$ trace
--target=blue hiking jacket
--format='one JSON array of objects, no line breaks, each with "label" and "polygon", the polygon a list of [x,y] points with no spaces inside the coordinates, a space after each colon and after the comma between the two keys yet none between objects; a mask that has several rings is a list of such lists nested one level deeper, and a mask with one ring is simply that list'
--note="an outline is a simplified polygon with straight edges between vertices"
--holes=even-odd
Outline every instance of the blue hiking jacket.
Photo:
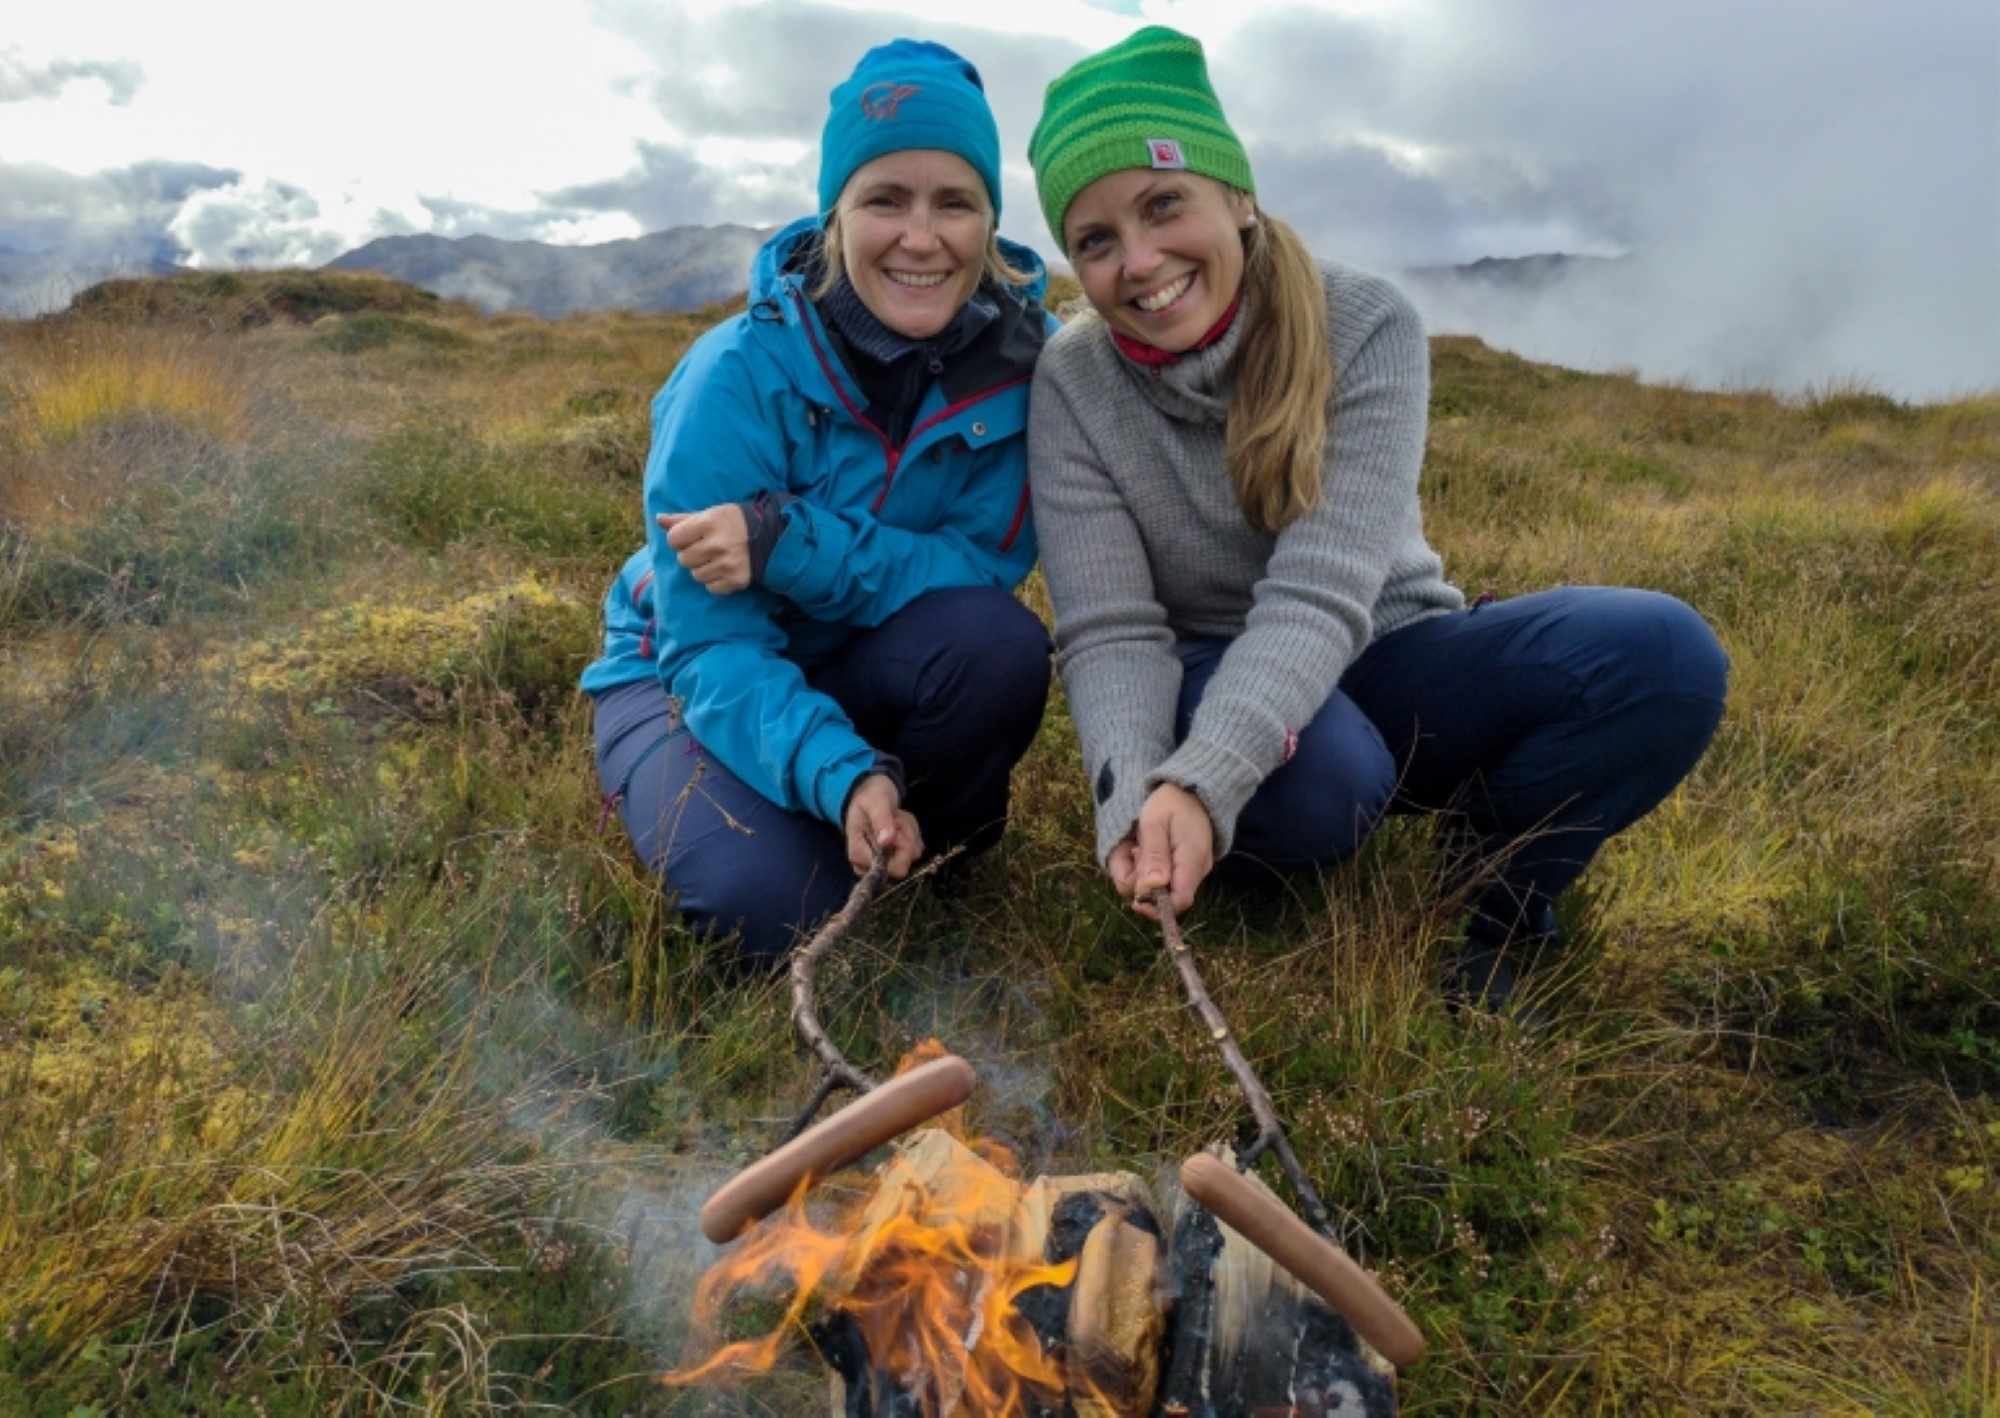
[{"label": "blue hiking jacket", "polygon": [[[1046,274],[1034,252],[1002,239],[1008,262],[1036,275],[1019,302],[1005,300],[992,338],[978,340],[926,390],[910,433],[899,448],[865,417],[864,397],[808,296],[804,257],[820,240],[817,219],[805,217],[772,237],[753,262],[748,310],[699,337],[654,400],[652,442],[644,478],[647,545],[627,562],[606,599],[606,651],[582,676],[582,688],[594,694],[657,674],[694,738],[737,776],[780,806],[838,823],[849,792],[876,757],[835,702],[807,685],[806,674],[863,629],[878,625],[921,594],[956,585],[1018,586],[1036,559],[1028,496],[1025,432],[1033,361],[1055,321],[1040,309]],[[712,595],[680,566],[654,516],[744,501],[764,492],[793,497],[761,583],[731,595]]]}]

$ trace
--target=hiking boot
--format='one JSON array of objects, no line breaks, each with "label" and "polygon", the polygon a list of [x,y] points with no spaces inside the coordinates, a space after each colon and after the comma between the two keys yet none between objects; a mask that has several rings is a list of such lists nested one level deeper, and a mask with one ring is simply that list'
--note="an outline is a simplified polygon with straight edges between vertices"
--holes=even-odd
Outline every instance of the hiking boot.
[{"label": "hiking boot", "polygon": [[1470,936],[1454,952],[1445,987],[1446,1000],[1455,1007],[1474,1006],[1496,1013],[1504,1011],[1510,1004],[1521,982],[1519,968],[1501,943]]},{"label": "hiking boot", "polygon": [[1443,990],[1452,1010],[1474,1007],[1496,1014],[1511,1014],[1528,1029],[1540,1029],[1549,1022],[1541,1008],[1525,999],[1527,974],[1546,952],[1561,948],[1561,932],[1552,909],[1545,905],[1535,918],[1535,927],[1511,938],[1485,918],[1475,917],[1467,926],[1464,938],[1453,954]]}]

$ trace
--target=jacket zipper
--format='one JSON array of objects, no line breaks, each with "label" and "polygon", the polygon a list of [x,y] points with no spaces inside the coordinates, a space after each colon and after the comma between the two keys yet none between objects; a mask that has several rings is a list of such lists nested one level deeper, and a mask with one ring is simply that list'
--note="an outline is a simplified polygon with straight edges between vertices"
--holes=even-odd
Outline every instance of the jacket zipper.
[{"label": "jacket zipper", "polygon": [[[801,321],[817,360],[843,406],[854,420],[875,435],[884,448],[885,476],[882,488],[871,505],[871,513],[879,513],[890,492],[904,452],[925,430],[977,404],[1029,381],[1033,375],[1023,375],[980,392],[945,408],[912,428],[901,447],[894,446],[884,431],[865,417],[849,398],[814,330],[802,293],[795,286],[789,291],[798,307]],[[1012,545],[1022,520],[1022,512],[1018,510],[1002,546],[1003,551]],[[1021,506],[1027,505],[1025,487]]]}]

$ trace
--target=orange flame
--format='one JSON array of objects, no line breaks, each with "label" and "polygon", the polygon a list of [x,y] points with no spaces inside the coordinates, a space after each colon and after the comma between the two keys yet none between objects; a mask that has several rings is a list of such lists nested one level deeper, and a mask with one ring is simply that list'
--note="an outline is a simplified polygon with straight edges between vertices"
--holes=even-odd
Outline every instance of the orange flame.
[{"label": "orange flame", "polygon": [[1024,1189],[1012,1153],[997,1144],[965,1145],[950,1130],[934,1129],[911,1138],[875,1175],[873,1191],[849,1203],[831,1225],[816,1225],[806,1210],[806,1182],[783,1210],[762,1222],[706,1272],[695,1293],[694,1348],[712,1348],[722,1310],[740,1296],[771,1296],[783,1311],[767,1334],[717,1347],[705,1360],[662,1376],[665,1384],[725,1383],[769,1370],[805,1328],[809,1307],[841,1312],[857,1325],[874,1367],[893,1375],[927,1415],[1021,1415],[1035,1398],[1058,1406],[1074,1381],[1081,1396],[1094,1394],[1092,1387],[1068,1376],[1017,1306],[1022,1294],[1038,1286],[1068,1287],[1076,1276],[1078,1261],[1045,1262],[1046,1211],[1023,1205]]}]

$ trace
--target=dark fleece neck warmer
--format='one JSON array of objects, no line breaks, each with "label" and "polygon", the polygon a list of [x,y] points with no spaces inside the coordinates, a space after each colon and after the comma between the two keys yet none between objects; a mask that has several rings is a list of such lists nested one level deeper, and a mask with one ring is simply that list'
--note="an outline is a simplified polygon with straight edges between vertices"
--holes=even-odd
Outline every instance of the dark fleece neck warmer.
[{"label": "dark fleece neck warmer", "polygon": [[997,317],[1000,309],[991,294],[978,289],[942,332],[926,340],[911,339],[884,325],[869,309],[843,273],[833,288],[817,302],[821,315],[841,337],[852,373],[867,399],[867,415],[897,447],[908,437],[926,389],[944,371],[947,360],[970,345]]}]

